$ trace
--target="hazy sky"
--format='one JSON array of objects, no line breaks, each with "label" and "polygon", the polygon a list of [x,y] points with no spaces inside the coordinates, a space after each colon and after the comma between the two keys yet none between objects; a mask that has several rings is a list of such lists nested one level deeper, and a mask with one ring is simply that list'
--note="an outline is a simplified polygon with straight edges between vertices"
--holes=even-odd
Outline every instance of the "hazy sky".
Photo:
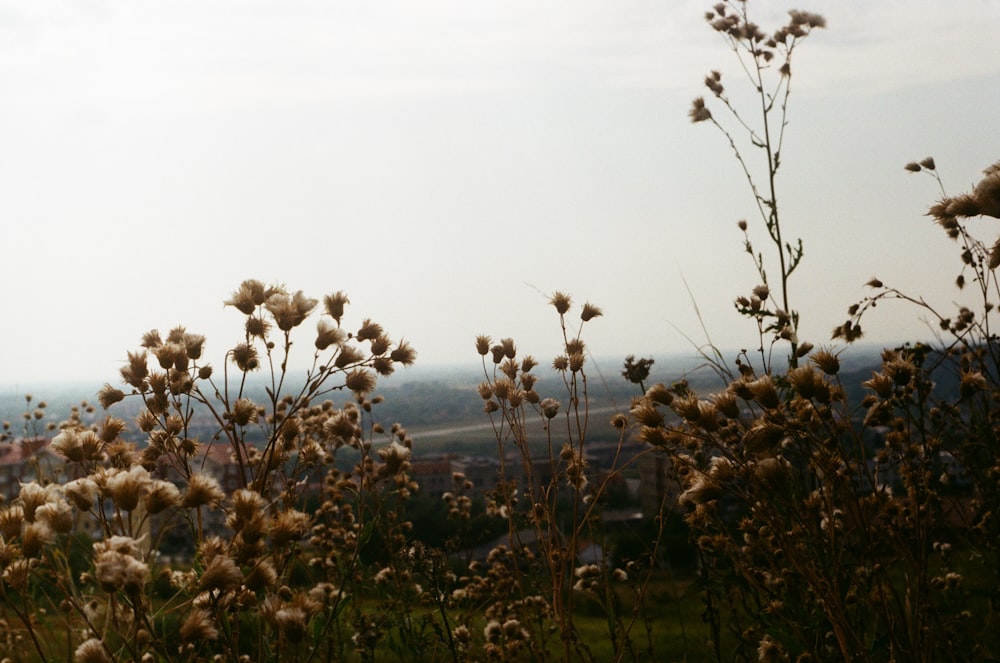
[{"label": "hazy sky", "polygon": [[[217,363],[240,334],[241,315],[221,303],[246,277],[281,283],[315,297],[343,289],[351,296],[351,324],[370,316],[417,347],[422,364],[478,362],[472,342],[478,333],[514,337],[523,351],[549,360],[557,349],[558,323],[543,294],[562,289],[604,308],[585,336],[596,355],[653,354],[687,349],[682,333],[702,338],[683,280],[687,281],[717,344],[753,345],[753,329],[733,312],[732,300],[757,283],[735,223],[745,216],[760,231],[745,183],[721,135],[706,124],[690,125],[686,113],[708,69],[720,69],[732,88],[739,84],[736,60],[702,18],[711,3],[691,0],[547,0],[350,2],[326,0],[0,0],[0,383],[84,378],[117,382],[117,369],[145,330],[183,325],[208,337],[207,355]],[[934,155],[951,194],[966,190],[1000,154],[1000,3],[995,0],[849,0],[798,2],[752,0],[751,9],[764,29],[778,27],[791,7],[820,12],[829,22],[797,51],[780,194],[788,232],[803,237],[807,254],[792,293],[803,315],[802,337],[821,345],[873,274],[948,306],[958,265],[956,250],[923,214],[938,195],[932,179],[903,172],[905,162]],[[874,341],[925,333],[913,310],[882,307],[866,324]],[[990,219],[974,222],[991,240],[1000,227]],[[312,321],[300,345],[311,347]]]}]

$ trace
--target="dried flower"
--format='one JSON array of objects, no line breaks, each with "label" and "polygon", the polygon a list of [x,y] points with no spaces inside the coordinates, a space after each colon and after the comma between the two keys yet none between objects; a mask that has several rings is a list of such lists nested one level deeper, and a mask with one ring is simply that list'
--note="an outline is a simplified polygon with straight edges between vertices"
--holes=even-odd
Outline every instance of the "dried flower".
[{"label": "dried flower", "polygon": [[28,522],[33,522],[36,509],[41,506],[58,497],[55,492],[56,488],[54,485],[43,486],[34,481],[27,483],[21,483],[19,497],[22,505],[24,517]]},{"label": "dried flower", "polygon": [[394,476],[404,471],[408,466],[411,450],[394,440],[389,446],[379,449],[378,454],[384,464],[384,474],[388,476]]},{"label": "dried flower", "polygon": [[93,508],[98,491],[96,483],[88,476],[65,483],[63,487],[64,494],[69,498],[78,509],[85,511]]},{"label": "dried flower", "polygon": [[211,613],[207,610],[203,608],[196,608],[190,612],[180,628],[180,636],[183,641],[193,643],[208,640],[214,640],[218,638],[218,630],[214,625]]},{"label": "dried flower", "polygon": [[594,318],[603,315],[601,309],[588,302],[584,304],[581,314],[581,319],[585,322]]},{"label": "dried flower", "polygon": [[317,336],[315,342],[315,347],[319,350],[324,350],[332,345],[341,345],[346,339],[346,335],[340,327],[323,318],[318,321],[317,326]]},{"label": "dried flower", "polygon": [[233,293],[231,299],[224,302],[227,306],[233,306],[246,315],[251,315],[255,311],[257,306],[263,305],[271,295],[280,293],[282,291],[277,288],[267,288],[260,281],[250,279],[242,282],[239,289]]},{"label": "dried flower", "polygon": [[272,540],[276,546],[282,547],[300,540],[308,533],[311,522],[309,515],[297,510],[292,509],[280,512],[273,522],[271,529]]},{"label": "dried flower", "polygon": [[346,294],[341,291],[340,291],[324,297],[324,306],[326,313],[336,321],[339,327],[342,318],[344,314],[346,305],[350,303]]},{"label": "dried flower", "polygon": [[358,363],[364,359],[363,354],[358,350],[352,346],[344,344],[338,348],[334,364],[338,368],[343,368],[351,364]]},{"label": "dried flower", "polygon": [[23,591],[31,574],[32,566],[35,563],[23,558],[12,560],[3,571],[2,577],[5,582],[17,591]]},{"label": "dried flower", "polygon": [[182,500],[179,489],[172,482],[160,480],[152,480],[147,487],[147,491],[144,502],[148,513],[152,515],[158,514],[167,509],[176,507],[180,505]]},{"label": "dried flower", "polygon": [[358,368],[349,372],[345,378],[345,383],[348,388],[358,394],[366,394],[370,392],[375,388],[376,382],[375,376],[369,371]]},{"label": "dried flower", "polygon": [[41,551],[42,547],[51,543],[55,540],[55,532],[45,523],[40,520],[26,524],[22,536],[22,552],[28,559],[37,557]]},{"label": "dried flower", "polygon": [[362,324],[361,328],[357,332],[356,336],[359,341],[373,340],[384,334],[384,331],[380,324],[374,322],[370,319],[365,319]]},{"label": "dried flower", "polygon": [[140,465],[134,465],[127,471],[119,472],[109,477],[105,484],[106,493],[111,497],[117,508],[126,511],[131,511],[135,509],[142,494],[150,481],[149,472]]},{"label": "dried flower", "polygon": [[692,107],[689,111],[688,115],[693,123],[697,123],[711,119],[712,115],[709,109],[705,106],[704,97],[698,97],[693,100]]},{"label": "dried flower", "polygon": [[273,588],[277,581],[278,574],[271,561],[266,559],[257,562],[250,570],[247,574],[244,580],[244,584],[252,591],[260,591],[267,588]]},{"label": "dried flower", "polygon": [[287,332],[301,324],[315,308],[318,303],[317,300],[305,297],[300,289],[291,296],[283,292],[277,292],[268,297],[265,303],[265,307],[274,318],[276,324],[281,331]]},{"label": "dried flower", "polygon": [[748,383],[746,385],[753,395],[755,400],[764,407],[770,409],[777,408],[780,404],[780,400],[774,384],[769,376],[764,376]]},{"label": "dried flower", "polygon": [[233,361],[241,371],[246,372],[256,370],[259,366],[256,349],[253,346],[246,343],[240,343],[231,350],[231,354]]},{"label": "dried flower", "polygon": [[64,534],[71,531],[75,522],[73,514],[72,507],[66,502],[62,500],[57,500],[45,504],[39,507],[36,511],[36,517],[39,522],[47,526],[54,532],[58,534]]},{"label": "dried flower", "polygon": [[112,405],[124,399],[125,395],[124,392],[106,383],[102,389],[97,393],[98,401],[102,408],[107,409]]},{"label": "dried flower", "polygon": [[549,303],[556,308],[557,312],[561,315],[566,314],[570,308],[572,303],[570,296],[565,293],[556,291],[550,298]]},{"label": "dried flower", "polygon": [[211,557],[207,562],[198,583],[199,590],[204,591],[218,590],[224,593],[237,588],[243,583],[243,574],[232,559],[228,555],[219,554]]},{"label": "dried flower", "polygon": [[840,365],[839,358],[830,352],[825,350],[821,350],[812,355],[811,360],[821,371],[828,375],[836,375],[840,369]]},{"label": "dried flower", "polygon": [[210,475],[203,473],[196,473],[191,476],[181,504],[186,508],[196,508],[201,506],[217,504],[223,500],[225,496],[217,480]]},{"label": "dried flower", "polygon": [[417,352],[405,341],[400,341],[396,348],[390,353],[390,359],[405,366],[412,365],[416,359]]},{"label": "dried flower", "polygon": [[125,383],[129,384],[139,391],[145,391],[145,381],[148,376],[148,368],[146,362],[147,356],[145,352],[140,352],[136,353],[128,352],[128,365],[121,368],[120,373]]},{"label": "dried flower", "polygon": [[547,419],[552,419],[558,414],[560,403],[556,400],[551,398],[547,398],[541,401],[540,405],[542,412]]},{"label": "dried flower", "polygon": [[259,412],[257,406],[249,398],[239,398],[233,405],[233,410],[231,414],[231,419],[237,426],[245,426],[250,423],[257,423],[259,416]]},{"label": "dried flower", "polygon": [[110,659],[107,654],[102,640],[95,638],[90,638],[79,645],[74,652],[74,663],[110,663]]}]

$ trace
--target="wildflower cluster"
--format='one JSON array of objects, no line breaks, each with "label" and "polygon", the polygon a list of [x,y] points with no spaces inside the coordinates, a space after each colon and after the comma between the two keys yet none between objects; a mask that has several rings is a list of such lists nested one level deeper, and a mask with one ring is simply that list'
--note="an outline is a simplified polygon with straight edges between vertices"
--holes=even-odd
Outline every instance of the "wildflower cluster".
[{"label": "wildflower cluster", "polygon": [[[777,279],[770,280],[764,253],[756,250],[750,238],[747,220],[738,221],[744,236],[744,249],[752,258],[760,280],[752,295],[737,297],[736,308],[742,314],[756,321],[760,341],[759,350],[763,367],[769,371],[772,365],[769,347],[781,340],[791,345],[790,364],[794,367],[806,352],[799,353],[798,312],[790,305],[789,280],[803,258],[802,239],[791,241],[784,237],[778,202],[777,176],[780,168],[791,86],[791,62],[794,51],[813,30],[826,27],[825,19],[817,14],[795,10],[790,11],[788,23],[768,34],[751,19],[746,0],[728,0],[716,4],[704,15],[711,28],[720,35],[739,60],[740,68],[759,99],[758,117],[753,121],[733,103],[726,90],[721,72],[714,70],[704,78],[704,85],[732,119],[738,131],[744,134],[747,144],[743,146],[712,112],[704,97],[696,97],[688,114],[693,123],[709,122],[722,132],[741,167],[752,192],[758,213],[777,258]],[[746,152],[747,146],[763,152],[759,172]]]},{"label": "wildflower cluster", "polygon": [[[827,351],[813,352],[808,363],[779,376],[742,375],[716,395],[701,398],[683,389],[654,385],[632,407],[638,436],[667,455],[676,484],[670,494],[688,513],[686,520],[701,556],[705,594],[715,647],[720,647],[725,629],[736,635],[741,647],[783,651],[802,660],[939,660],[957,652],[975,658],[987,651],[986,639],[966,628],[973,609],[990,610],[975,596],[994,573],[986,560],[993,557],[996,537],[992,522],[996,488],[977,489],[977,473],[996,471],[995,457],[984,464],[985,448],[973,459],[969,449],[995,443],[979,434],[975,441],[956,434],[962,404],[934,400],[924,347],[884,352],[881,369],[863,384],[866,393],[858,409],[850,404],[837,355]],[[973,553],[976,563],[963,563],[939,552],[959,546]]]},{"label": "wildflower cluster", "polygon": [[[943,198],[929,213],[960,246],[962,271],[955,285],[976,284],[979,306],[960,304],[955,316],[942,315],[923,300],[871,279],[875,294],[850,307],[848,320],[834,330],[834,338],[849,342],[861,337],[860,317],[883,300],[898,299],[915,304],[938,321],[942,334],[936,347],[920,343],[884,351],[879,366],[868,379],[844,371],[838,354],[797,340],[798,317],[789,305],[788,279],[802,258],[802,245],[784,241],[775,189],[789,88],[791,50],[814,29],[826,25],[820,16],[793,10],[788,24],[769,36],[749,20],[746,2],[723,2],[705,17],[736,53],[759,96],[764,116],[759,128],[745,121],[729,101],[720,72],[711,72],[704,83],[767,159],[767,188],[762,192],[733,137],[719,124],[703,98],[696,99],[690,115],[694,122],[710,121],[724,131],[749,182],[779,260],[780,284],[767,278],[764,256],[752,247],[745,220],[738,223],[761,280],[735,302],[738,312],[757,321],[760,362],[743,351],[730,372],[718,351],[706,356],[726,382],[718,393],[701,397],[684,383],[651,385],[632,405],[630,420],[637,437],[661,452],[671,481],[663,495],[688,511],[685,520],[699,555],[705,614],[716,657],[761,661],[814,660],[887,661],[978,660],[995,657],[996,514],[1000,505],[996,406],[1000,358],[990,326],[998,293],[995,271],[1000,252],[973,238],[963,219],[980,215],[999,216],[1000,168],[992,166],[970,194]],[[771,363],[765,336],[792,344],[787,370]],[[933,158],[906,165],[906,171],[931,173],[940,184]],[[778,81],[770,88],[764,76],[776,65]]]},{"label": "wildflower cluster", "polygon": [[[120,371],[124,389],[107,384],[97,397],[104,408],[131,408],[134,432],[126,420],[112,415],[92,425],[75,415],[61,425],[50,446],[63,460],[62,473],[23,484],[16,500],[1,510],[3,605],[17,615],[40,658],[52,657],[56,644],[45,637],[39,615],[52,608],[63,622],[77,661],[201,660],[215,656],[230,660],[305,659],[324,651],[339,658],[354,647],[340,620],[358,611],[350,596],[364,592],[362,549],[376,535],[393,551],[406,541],[402,503],[415,487],[407,475],[412,441],[400,425],[386,431],[373,418],[375,378],[414,361],[415,353],[406,342],[393,343],[378,324],[366,319],[354,333],[342,327],[347,297],[339,292],[326,297],[316,330],[312,364],[301,377],[289,369],[293,334],[320,304],[315,298],[246,280],[227,302],[244,316],[244,337],[228,351],[220,371],[205,361],[207,339],[178,326],[165,335],[150,330]],[[329,398],[337,392],[344,395],[340,407]]]},{"label": "wildflower cluster", "polygon": [[[643,593],[639,592],[631,611],[620,609],[617,588],[628,574],[612,567],[608,555],[587,561],[578,555],[591,544],[606,543],[600,516],[609,486],[634,462],[617,459],[599,475],[589,466],[587,441],[590,422],[586,345],[581,335],[584,325],[602,314],[599,308],[589,303],[580,308],[577,330],[568,329],[573,303],[569,295],[557,291],[549,300],[559,316],[564,351],[551,362],[552,375],[560,384],[561,398],[542,396],[538,389],[543,379],[536,370],[538,362],[530,356],[520,358],[512,338],[493,343],[488,336],[479,336],[475,345],[483,359],[484,379],[478,390],[492,423],[501,461],[499,487],[493,494],[490,511],[507,521],[509,543],[491,552],[488,574],[494,593],[486,615],[492,619],[486,626],[487,654],[491,657],[504,657],[523,650],[539,657],[551,633],[538,626],[554,622],[565,660],[593,660],[577,629],[575,619],[581,605],[592,603],[608,616],[609,634],[617,655],[623,655],[632,646],[630,633],[638,615]],[[641,360],[628,371],[637,382],[647,377],[652,360]],[[615,426],[619,454],[626,437],[622,420]]]}]

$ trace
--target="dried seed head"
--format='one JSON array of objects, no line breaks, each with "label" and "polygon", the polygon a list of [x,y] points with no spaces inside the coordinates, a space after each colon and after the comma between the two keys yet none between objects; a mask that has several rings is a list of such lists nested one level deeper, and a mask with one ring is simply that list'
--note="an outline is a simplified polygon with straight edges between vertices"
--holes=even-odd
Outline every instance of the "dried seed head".
[{"label": "dried seed head", "polygon": [[225,305],[233,306],[246,315],[251,315],[255,310],[257,306],[264,304],[270,295],[276,293],[278,289],[270,288],[266,288],[261,282],[251,279],[242,282],[238,290],[232,293],[231,299],[224,301]]},{"label": "dried seed head", "polygon": [[910,382],[916,371],[916,368],[910,356],[902,354],[885,363],[883,367],[885,372],[897,385],[906,386]]},{"label": "dried seed head", "polygon": [[826,350],[820,350],[812,355],[811,360],[821,371],[828,375],[836,375],[840,369],[840,365],[839,358],[834,354]]},{"label": "dried seed head", "polygon": [[232,558],[227,555],[220,554],[211,557],[206,564],[198,585],[199,590],[204,591],[218,590],[224,593],[239,587],[243,581],[243,575]]},{"label": "dried seed head", "polygon": [[696,97],[692,103],[692,107],[689,111],[688,115],[693,123],[697,123],[711,119],[712,115],[708,108],[705,105],[703,97]]},{"label": "dried seed head", "polygon": [[145,391],[146,386],[145,381],[148,376],[148,368],[146,363],[147,355],[145,351],[134,353],[128,351],[128,365],[121,368],[120,373],[125,383],[130,385],[141,392]]},{"label": "dried seed head", "polygon": [[409,461],[411,453],[410,449],[394,440],[389,446],[379,449],[378,454],[384,464],[383,472],[388,476],[395,476],[404,471],[409,467]]},{"label": "dried seed head", "polygon": [[362,361],[365,358],[361,351],[350,345],[344,344],[339,346],[338,352],[333,364],[338,368],[344,368]]},{"label": "dried seed head", "polygon": [[315,308],[318,303],[317,300],[305,297],[301,290],[292,295],[281,292],[277,292],[268,297],[265,303],[265,307],[272,315],[279,330],[287,332],[301,324]]},{"label": "dried seed head", "polygon": [[324,350],[332,345],[339,345],[346,340],[346,335],[340,327],[330,322],[330,321],[322,317],[317,324],[317,336],[315,342],[315,347],[319,350]]},{"label": "dried seed head", "polygon": [[411,365],[415,362],[417,353],[406,341],[400,341],[396,348],[390,353],[390,359],[394,362],[407,366]]},{"label": "dried seed head", "polygon": [[55,540],[55,532],[45,523],[39,520],[38,521],[27,523],[22,534],[22,541],[21,546],[24,556],[29,559],[37,557],[40,553],[42,548]]},{"label": "dried seed head", "polygon": [[646,391],[645,396],[648,399],[656,403],[669,406],[672,402],[674,398],[673,394],[669,390],[663,383],[657,383],[652,386]]},{"label": "dried seed head", "polygon": [[102,389],[97,393],[98,401],[102,408],[107,409],[112,405],[124,399],[125,395],[124,392],[106,383]]},{"label": "dried seed head", "polygon": [[51,446],[55,451],[63,456],[68,460],[72,462],[80,462],[84,460],[83,448],[81,443],[79,431],[68,428],[61,432],[52,439]]},{"label": "dried seed head", "polygon": [[641,402],[631,409],[630,413],[636,422],[644,426],[653,427],[659,427],[664,421],[663,414],[656,408],[644,402]]},{"label": "dried seed head", "polygon": [[756,455],[759,454],[769,455],[775,452],[781,443],[785,436],[785,430],[780,426],[776,424],[768,422],[764,422],[753,426],[743,435],[743,444],[745,449],[749,452]]},{"label": "dried seed head", "polygon": [[540,406],[542,412],[547,419],[552,419],[558,414],[560,403],[556,400],[552,398],[547,398],[541,401]]},{"label": "dried seed head", "polygon": [[976,185],[972,194],[978,205],[980,214],[1000,218],[1000,171],[990,173]]},{"label": "dried seed head", "polygon": [[246,576],[244,582],[248,589],[255,591],[260,591],[264,589],[272,589],[277,581],[277,573],[271,561],[266,559],[260,561],[253,566]]},{"label": "dried seed head", "polygon": [[98,493],[96,483],[88,476],[65,483],[63,487],[64,494],[71,500],[76,507],[82,511],[89,511],[94,505]]},{"label": "dried seed head", "polygon": [[883,399],[888,398],[893,394],[894,388],[894,382],[891,377],[883,373],[873,372],[872,378],[862,383],[864,387],[870,389]]},{"label": "dried seed head", "polygon": [[22,505],[24,517],[28,522],[33,522],[35,518],[35,511],[41,506],[59,497],[55,492],[56,487],[52,485],[43,486],[33,481],[25,484],[21,484],[19,496]]},{"label": "dried seed head", "polygon": [[686,488],[678,497],[678,503],[684,505],[689,504],[696,505],[703,504],[722,496],[723,492],[720,486],[704,474],[693,473],[693,478]]},{"label": "dried seed head", "polygon": [[180,505],[182,501],[180,491],[172,482],[160,480],[152,480],[148,486],[144,502],[148,513],[152,515],[158,514],[167,509],[176,507]]},{"label": "dried seed head", "polygon": [[713,71],[705,77],[704,82],[705,86],[717,97],[722,95],[724,91],[724,87],[721,83],[721,74],[717,71]]},{"label": "dried seed head", "polygon": [[79,645],[74,652],[74,663],[110,663],[110,659],[101,640],[97,638],[90,638]]},{"label": "dried seed head", "polygon": [[231,416],[231,420],[239,426],[245,426],[250,423],[256,423],[259,418],[259,412],[257,407],[250,399],[244,398],[239,398],[233,405],[233,410]]},{"label": "dried seed head", "polygon": [[256,350],[252,345],[245,343],[240,343],[231,350],[232,360],[241,371],[248,372],[255,370],[259,367],[259,363]]},{"label": "dried seed head", "polygon": [[113,500],[117,508],[126,511],[133,511],[138,504],[140,498],[150,482],[149,472],[139,465],[134,465],[129,470],[116,473],[108,477],[105,486],[107,493]]},{"label": "dried seed head", "polygon": [[964,398],[968,398],[981,391],[985,391],[988,387],[987,380],[979,370],[966,370],[961,373],[960,384],[960,395]]},{"label": "dried seed head", "polygon": [[336,321],[339,327],[342,318],[344,314],[346,305],[350,303],[346,294],[341,291],[328,295],[324,297],[324,304],[325,312]]},{"label": "dried seed head", "polygon": [[17,504],[8,506],[0,511],[0,532],[6,540],[12,539],[20,534],[24,517],[24,510],[22,506]]},{"label": "dried seed head", "polygon": [[180,628],[180,634],[182,641],[186,642],[195,643],[203,641],[210,641],[218,638],[218,631],[213,622],[211,613],[207,610],[202,608],[196,608],[190,612]]},{"label": "dried seed head", "polygon": [[349,372],[345,378],[345,385],[357,394],[361,395],[369,393],[375,388],[376,382],[375,376],[369,371],[357,368]]},{"label": "dried seed head", "polygon": [[550,298],[549,303],[554,306],[559,314],[562,315],[566,314],[571,307],[572,301],[569,295],[565,293],[556,291]]},{"label": "dried seed head", "polygon": [[36,517],[38,522],[42,523],[58,534],[63,534],[71,531],[75,522],[72,507],[66,502],[62,500],[58,500],[43,505],[36,510]]},{"label": "dried seed head", "polygon": [[764,407],[770,409],[777,408],[780,404],[780,400],[778,394],[771,378],[767,375],[747,383],[747,386],[752,393],[755,400]]},{"label": "dried seed head", "polygon": [[581,314],[581,319],[585,322],[599,316],[603,315],[602,310],[588,302],[584,304]]},{"label": "dried seed head", "polygon": [[201,506],[217,504],[223,500],[225,495],[217,480],[210,475],[203,473],[196,473],[191,476],[181,504],[187,508],[196,508]]},{"label": "dried seed head", "polygon": [[736,399],[735,395],[728,391],[715,395],[712,400],[716,409],[729,419],[736,419],[739,415],[740,409]]},{"label": "dried seed head", "polygon": [[813,399],[821,389],[822,378],[817,373],[812,366],[800,366],[789,371],[787,376],[789,381],[796,390],[799,396],[805,399]]},{"label": "dried seed head", "polygon": [[366,318],[356,334],[357,341],[373,340],[384,334],[384,331],[380,324],[374,322],[370,319]]}]

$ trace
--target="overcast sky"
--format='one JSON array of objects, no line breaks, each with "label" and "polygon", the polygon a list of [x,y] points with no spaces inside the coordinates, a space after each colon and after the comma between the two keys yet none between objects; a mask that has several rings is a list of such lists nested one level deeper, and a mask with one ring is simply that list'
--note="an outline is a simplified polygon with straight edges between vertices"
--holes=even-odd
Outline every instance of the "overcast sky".
[{"label": "overcast sky", "polygon": [[[683,334],[702,339],[685,279],[717,344],[729,347],[753,345],[753,329],[733,312],[732,300],[757,284],[735,223],[746,217],[758,233],[752,198],[722,136],[707,124],[691,125],[686,114],[707,70],[719,69],[732,88],[738,85],[738,64],[703,18],[711,3],[686,0],[547,0],[358,2],[291,0],[3,0],[0,14],[0,384],[83,378],[117,383],[117,369],[147,329],[183,325],[208,337],[207,357],[217,363],[240,334],[241,315],[221,303],[246,277],[284,284],[314,297],[345,289],[351,298],[350,323],[370,316],[417,347],[420,364],[476,364],[475,335],[513,336],[523,351],[549,360],[557,350],[558,323],[543,294],[562,289],[605,310],[585,335],[595,355],[649,355],[690,350]],[[1000,154],[1000,4],[995,0],[832,0],[804,3],[752,0],[750,8],[764,29],[779,27],[791,7],[823,13],[829,22],[797,51],[780,191],[787,233],[803,237],[807,254],[791,294],[803,315],[802,338],[821,345],[873,275],[948,307],[958,266],[956,249],[923,214],[939,195],[931,178],[904,172],[903,164],[933,154],[950,193],[965,191]],[[881,307],[866,325],[873,341],[927,335],[914,310]],[[1000,228],[990,219],[973,222],[991,240]],[[312,321],[300,344],[311,347]]]}]

